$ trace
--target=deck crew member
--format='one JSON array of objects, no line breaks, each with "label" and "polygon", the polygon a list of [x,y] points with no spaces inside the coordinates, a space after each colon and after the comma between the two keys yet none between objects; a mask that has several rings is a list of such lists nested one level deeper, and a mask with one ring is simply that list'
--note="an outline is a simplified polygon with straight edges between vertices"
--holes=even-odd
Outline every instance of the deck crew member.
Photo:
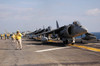
[{"label": "deck crew member", "polygon": [[1,40],[3,38],[3,34],[1,34]]},{"label": "deck crew member", "polygon": [[22,38],[21,40],[22,35],[19,30],[16,32],[16,36],[17,46],[17,50],[19,47],[21,51],[22,49]]},{"label": "deck crew member", "polygon": [[15,42],[15,35],[14,33],[11,37],[13,42]]},{"label": "deck crew member", "polygon": [[7,34],[7,39],[9,39],[10,35],[11,34]]}]

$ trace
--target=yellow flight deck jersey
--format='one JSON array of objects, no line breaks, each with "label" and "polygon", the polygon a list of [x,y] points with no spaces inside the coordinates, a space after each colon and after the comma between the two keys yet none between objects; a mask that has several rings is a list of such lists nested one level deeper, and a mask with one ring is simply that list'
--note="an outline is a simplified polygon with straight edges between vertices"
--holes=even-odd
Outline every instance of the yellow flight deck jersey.
[{"label": "yellow flight deck jersey", "polygon": [[7,36],[10,36],[10,34],[7,34]]},{"label": "yellow flight deck jersey", "polygon": [[19,40],[21,39],[22,35],[23,34],[19,33],[17,34],[16,35],[16,39]]},{"label": "yellow flight deck jersey", "polygon": [[15,39],[15,35],[14,34],[10,37],[14,39]]},{"label": "yellow flight deck jersey", "polygon": [[5,35],[1,34],[2,37]]}]

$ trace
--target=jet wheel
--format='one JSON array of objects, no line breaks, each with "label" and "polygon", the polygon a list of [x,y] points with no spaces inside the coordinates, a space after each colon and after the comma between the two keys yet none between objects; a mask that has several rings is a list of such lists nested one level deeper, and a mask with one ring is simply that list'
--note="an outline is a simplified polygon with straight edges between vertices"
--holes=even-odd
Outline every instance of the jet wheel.
[{"label": "jet wheel", "polygon": [[67,46],[68,44],[68,40],[64,41],[63,42],[64,46]]}]

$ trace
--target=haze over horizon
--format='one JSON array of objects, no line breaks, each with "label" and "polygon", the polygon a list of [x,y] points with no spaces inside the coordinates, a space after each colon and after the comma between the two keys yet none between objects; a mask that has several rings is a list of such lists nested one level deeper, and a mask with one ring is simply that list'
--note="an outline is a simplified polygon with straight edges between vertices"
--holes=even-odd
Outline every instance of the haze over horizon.
[{"label": "haze over horizon", "polygon": [[15,32],[16,30],[25,31],[35,31],[36,29],[43,28],[43,25],[46,29],[46,27],[51,26],[53,30],[54,29],[56,28],[56,20],[58,21],[60,26],[71,24],[72,24],[73,21],[78,21],[84,26],[88,29],[89,32],[100,32],[100,21],[99,23],[100,19],[100,0],[0,0],[0,33],[9,32]]}]

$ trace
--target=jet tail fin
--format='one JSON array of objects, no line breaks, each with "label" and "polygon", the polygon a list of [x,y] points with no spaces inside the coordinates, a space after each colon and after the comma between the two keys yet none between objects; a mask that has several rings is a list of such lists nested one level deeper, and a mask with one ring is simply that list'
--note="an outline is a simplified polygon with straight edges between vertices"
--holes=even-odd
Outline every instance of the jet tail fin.
[{"label": "jet tail fin", "polygon": [[58,29],[59,27],[59,25],[57,20],[56,19],[56,25]]}]

